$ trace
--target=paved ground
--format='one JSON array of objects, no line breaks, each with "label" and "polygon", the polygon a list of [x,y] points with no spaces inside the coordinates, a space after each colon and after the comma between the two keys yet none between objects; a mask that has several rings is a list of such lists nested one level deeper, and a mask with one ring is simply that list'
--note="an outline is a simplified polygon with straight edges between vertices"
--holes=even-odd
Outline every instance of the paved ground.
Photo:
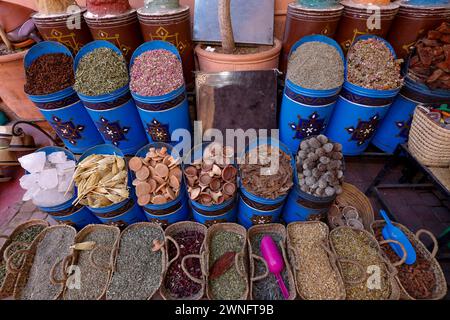
[{"label": "paved ground", "polygon": [[[383,192],[386,200],[390,207],[394,210],[400,222],[409,228],[414,232],[421,228],[427,228],[437,236],[446,228],[450,226],[450,204],[442,200],[441,196],[435,192],[428,190],[391,190]],[[8,183],[0,184],[0,234],[9,234],[19,224],[33,218],[40,219],[46,216],[34,207],[31,203],[22,203],[20,200],[22,194],[16,176],[15,180]],[[372,159],[350,158],[346,160],[346,180],[364,191],[379,171],[384,166],[384,159]],[[399,167],[386,178],[386,182],[397,183],[402,171]],[[450,261],[441,261],[448,283],[450,282]],[[376,199],[372,197],[371,200],[376,213],[381,206]],[[50,219],[52,224],[56,223]],[[0,246],[3,240],[0,239]],[[447,295],[448,300],[450,295]]]}]

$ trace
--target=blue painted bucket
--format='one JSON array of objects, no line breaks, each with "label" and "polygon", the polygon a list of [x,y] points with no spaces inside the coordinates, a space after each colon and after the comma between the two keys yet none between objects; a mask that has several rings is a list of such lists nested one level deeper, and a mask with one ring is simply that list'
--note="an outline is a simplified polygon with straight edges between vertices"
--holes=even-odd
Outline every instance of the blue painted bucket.
[{"label": "blue painted bucket", "polygon": [[[369,89],[358,86],[345,81],[330,121],[326,130],[326,134],[331,140],[343,144],[343,155],[358,155],[364,152],[374,136],[381,122],[387,113],[396,96],[400,90],[400,87],[392,90],[381,90]],[[372,35],[365,35],[357,38],[354,43],[360,40],[371,38],[376,38],[385,43],[395,57],[395,53],[392,47],[382,38]]]},{"label": "blue painted bucket", "polygon": [[[97,96],[89,96],[78,93],[78,95],[103,138],[104,142],[117,147],[128,155],[134,154],[143,146],[147,143],[145,132],[141,124],[140,118],[133,99],[130,94],[128,85],[127,85],[111,93]],[[109,42],[104,40],[97,40],[85,45],[78,53],[75,58],[75,71],[82,57],[98,48],[105,47],[111,49],[122,56],[121,51],[115,46]]]},{"label": "blue painted bucket", "polygon": [[[322,90],[307,89],[297,85],[288,79],[286,79],[282,101],[279,121],[280,139],[293,153],[297,150],[300,143],[304,138],[314,135],[318,135],[324,131],[328,123],[338,96],[341,86],[332,89]],[[339,44],[334,40],[328,37],[321,35],[311,35],[304,37],[295,43],[290,52],[290,55],[300,46],[305,43],[315,41],[324,43],[333,46],[339,53],[344,62],[344,54]]]},{"label": "blue painted bucket", "polygon": [[[75,187],[73,197],[67,201],[57,206],[49,207],[37,207],[42,211],[47,213],[55,219],[56,221],[74,226],[75,228],[80,229],[86,225],[92,223],[96,223],[100,222],[93,216],[91,212],[84,207],[82,207],[76,210],[75,209],[72,203],[76,199],[77,191]],[[38,149],[36,152],[45,152],[46,156],[52,153],[61,151],[65,153],[68,159],[76,161],[74,154],[66,149],[58,147],[52,146],[49,146]]]},{"label": "blue painted bucket", "polygon": [[[171,224],[176,222],[188,220],[189,216],[189,210],[183,177],[180,186],[180,195],[175,199],[162,205],[149,204],[143,207],[142,208],[148,221],[158,223],[164,228]],[[172,146],[162,142],[155,142],[147,145],[140,149],[136,154],[137,157],[145,158],[146,154],[151,147],[157,148],[166,147],[168,151],[168,154],[172,155],[175,159],[181,159],[178,153]],[[135,176],[134,173],[131,173],[134,180]]]},{"label": "blue painted bucket", "polygon": [[[129,224],[140,221],[145,221],[145,218],[141,209],[135,202],[132,192],[130,192],[130,198],[109,206],[100,208],[94,208],[87,206],[90,211],[94,213],[103,223],[110,223],[120,221],[120,223],[125,223]],[[102,144],[89,149],[79,158],[79,163],[87,157],[93,154],[114,155],[124,157],[123,152],[118,148],[108,144]],[[131,186],[131,177],[128,173],[128,185]]]},{"label": "blue painted bucket", "polygon": [[[210,226],[217,223],[228,222],[235,222],[237,217],[236,198],[236,194],[234,197],[230,198],[222,203],[221,204],[208,206],[201,204],[194,200],[189,199],[189,203],[192,210],[193,219],[198,222]],[[211,143],[205,142],[194,147],[184,156],[183,163],[183,174],[185,167],[193,163],[194,161],[202,159],[204,149]],[[185,183],[186,187],[186,193],[188,196],[187,187],[187,183]]]},{"label": "blue painted bucket", "polygon": [[[161,96],[153,96],[149,97],[140,95],[136,93],[132,92],[131,93],[138,109],[139,115],[148,138],[149,142],[161,142],[177,144],[181,139],[172,141],[172,133],[177,129],[184,129],[191,133],[191,124],[189,114],[189,107],[186,93],[185,84],[183,86],[171,92]],[[147,51],[160,49],[164,49],[173,53],[181,62],[181,58],[176,47],[165,41],[156,40],[154,41],[146,42],[136,49],[132,56],[130,64],[130,71],[136,58]]]},{"label": "blue painted bucket", "polygon": [[[44,117],[46,119],[69,150],[75,153],[82,153],[89,148],[103,142],[103,141],[97,129],[73,88],[69,87],[60,91],[45,95],[33,95],[27,94],[30,100],[37,106]],[[72,57],[71,52],[63,45],[57,42],[49,41],[43,41],[33,46],[27,53],[24,58],[24,66],[26,70],[31,65],[34,60],[43,55],[54,53],[61,53]]]},{"label": "blue painted bucket", "polygon": [[450,101],[450,91],[446,90],[431,90],[425,85],[414,81],[406,76],[404,86],[390,108],[372,141],[372,144],[387,153],[393,153],[398,145],[407,141],[415,107],[420,104],[436,106]]},{"label": "blue painted bucket", "polygon": [[[278,222],[288,193],[275,199],[268,199],[252,194],[250,191],[246,190],[242,183],[241,179],[239,179],[240,196],[239,198],[238,223],[249,229],[252,225],[272,223]],[[273,138],[269,138],[266,142],[261,142],[261,140],[255,140],[249,144],[241,158],[244,159],[246,153],[261,145],[274,145],[281,149],[282,151],[291,156],[291,164],[294,169],[295,164],[295,160],[289,148],[281,142]]]}]

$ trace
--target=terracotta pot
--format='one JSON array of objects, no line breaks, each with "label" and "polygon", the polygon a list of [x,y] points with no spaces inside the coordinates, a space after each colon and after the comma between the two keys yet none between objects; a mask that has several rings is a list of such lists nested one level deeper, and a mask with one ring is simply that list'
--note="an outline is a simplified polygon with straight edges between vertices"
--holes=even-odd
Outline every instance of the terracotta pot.
[{"label": "terracotta pot", "polygon": [[178,50],[182,59],[183,69],[185,80],[187,85],[193,84],[194,80],[193,72],[195,67],[194,56],[194,46],[192,40],[190,17],[190,10],[188,6],[181,6],[180,8],[166,13],[153,14],[146,13],[141,9],[138,10],[138,16],[144,41],[161,40],[172,43]]},{"label": "terracotta pot", "polygon": [[357,36],[368,34],[377,35],[384,38],[388,33],[394,18],[399,8],[399,4],[395,2],[385,6],[379,6],[380,10],[380,28],[369,29],[367,25],[368,19],[374,14],[373,11],[367,12],[368,5],[362,4],[356,4],[349,0],[345,0],[340,3],[345,7],[334,38],[341,46],[345,54]]},{"label": "terracotta pot", "polygon": [[67,19],[73,15],[71,14],[49,15],[45,15],[37,13],[32,16],[34,22],[44,40],[55,41],[63,44],[71,50],[74,55],[86,44],[93,40],[88,27],[83,17],[83,14],[87,9],[82,9],[79,16],[81,24],[81,28],[69,29],[67,25]]},{"label": "terracotta pot", "polygon": [[195,4],[195,0],[180,0],[180,5],[187,6],[189,6],[190,10],[190,14],[191,22],[193,25],[194,19],[194,14]]},{"label": "terracotta pot", "polygon": [[404,58],[408,56],[410,49],[418,38],[422,37],[428,30],[438,27],[441,23],[450,19],[450,6],[445,7],[441,6],[430,7],[409,5],[402,3],[394,20],[387,38],[390,43],[396,52],[398,58]]},{"label": "terracotta pot", "polygon": [[24,92],[25,77],[25,73],[23,65],[23,58],[28,50],[17,53],[8,55],[0,56],[0,77],[1,81],[0,90],[0,97],[8,108],[17,115],[18,118],[29,120],[34,120],[43,119],[43,118],[39,111],[29,99]]},{"label": "terracotta pot", "polygon": [[275,0],[274,13],[274,33],[275,37],[279,39],[283,39],[283,37],[285,29],[286,18],[288,6],[293,0]]},{"label": "terracotta pot", "polygon": [[275,38],[274,41],[274,45],[270,50],[252,54],[245,54],[239,55],[210,52],[205,50],[199,45],[196,46],[195,51],[198,57],[199,67],[201,71],[210,72],[232,71],[263,70],[274,69],[278,68],[278,61],[281,48],[281,41]]},{"label": "terracotta pot", "polygon": [[280,70],[285,73],[287,68],[287,63],[290,50],[293,45],[304,36],[315,34],[320,34],[333,37],[336,31],[344,6],[339,5],[332,8],[322,9],[304,7],[294,2],[288,5],[286,24],[283,40],[283,46],[280,64]]},{"label": "terracotta pot", "polygon": [[[0,13],[9,13],[7,14],[0,14],[0,24],[6,33],[14,30],[21,26],[24,22],[28,20],[30,16],[33,12],[31,9],[21,5],[0,1]],[[13,13],[15,14],[8,14]]]},{"label": "terracotta pot", "polygon": [[105,40],[111,42],[121,50],[124,55],[125,59],[129,62],[134,51],[139,45],[143,43],[143,39],[141,34],[139,22],[137,16],[137,11],[134,9],[126,13],[114,16],[96,17],[92,16],[89,12],[85,13],[84,16],[92,35],[95,40]]}]

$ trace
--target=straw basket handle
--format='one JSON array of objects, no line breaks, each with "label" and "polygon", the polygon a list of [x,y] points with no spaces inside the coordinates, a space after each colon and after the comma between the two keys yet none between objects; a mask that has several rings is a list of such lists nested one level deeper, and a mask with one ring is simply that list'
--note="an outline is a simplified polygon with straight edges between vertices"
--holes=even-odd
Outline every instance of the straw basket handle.
[{"label": "straw basket handle", "polygon": [[204,273],[204,271],[202,265],[203,256],[199,254],[190,254],[183,257],[181,263],[181,267],[183,271],[187,276],[189,279],[198,284],[203,285],[205,284],[204,280],[196,278],[190,274],[185,264],[187,259],[196,258],[200,260],[200,265],[202,272],[203,275]]},{"label": "straw basket handle", "polygon": [[[49,277],[52,284],[56,285],[59,284],[65,284],[68,278],[67,271],[68,264],[71,258],[72,258],[72,254],[65,257],[66,258],[58,259],[57,261],[52,267],[50,271]],[[55,271],[58,265],[60,265],[62,262],[63,279],[57,279],[56,276]]]},{"label": "straw basket handle", "polygon": [[288,248],[289,254],[290,252],[290,257],[292,261],[292,264],[294,268],[294,270],[298,271],[300,270],[299,265],[296,258],[296,254],[294,249],[293,247],[289,245]]},{"label": "straw basket handle", "polygon": [[335,264],[338,259],[335,253],[330,250],[328,243],[326,239],[323,239],[320,243],[320,245],[324,251],[325,251],[329,258],[331,260],[332,260]]},{"label": "straw basket handle", "polygon": [[[168,263],[168,265],[171,265],[174,261],[178,259],[180,255],[180,248],[176,240],[170,236],[166,236],[166,240],[170,241],[174,245],[176,249],[176,253],[175,257],[171,259]],[[167,255],[169,250],[169,245],[167,245]]]},{"label": "straw basket handle", "polygon": [[23,266],[23,265],[18,268],[15,267],[13,263],[14,258],[19,255],[22,254],[30,254],[30,250],[28,249],[23,249],[15,252],[10,256],[6,262],[6,267],[8,272],[11,273],[15,274],[20,272]]},{"label": "straw basket handle", "polygon": [[391,264],[395,267],[397,267],[401,265],[405,262],[407,257],[407,253],[405,248],[402,243],[401,243],[398,241],[390,239],[386,240],[384,240],[379,242],[380,246],[383,245],[390,243],[393,243],[399,245],[401,249],[403,254],[401,259],[395,263],[391,262]]},{"label": "straw basket handle", "polygon": [[111,248],[104,246],[95,246],[91,251],[89,255],[89,260],[92,266],[93,266],[98,269],[109,272],[109,271],[113,271],[113,263],[114,262],[110,261],[108,266],[103,266],[97,263],[94,259],[94,253],[98,251],[99,250],[104,250],[110,252],[111,252]]},{"label": "straw basket handle", "polygon": [[30,244],[25,242],[13,242],[7,247],[6,248],[3,253],[3,257],[4,261],[7,261],[9,258],[10,252],[12,248],[16,247],[25,246],[27,248],[28,248]]},{"label": "straw basket handle", "polygon": [[255,254],[253,254],[250,256],[254,259],[261,261],[263,264],[265,269],[264,273],[258,276],[255,276],[250,279],[252,282],[261,280],[267,277],[269,273],[269,271],[267,263],[264,258],[261,257]]},{"label": "straw basket handle", "polygon": [[[235,255],[235,266],[238,273],[242,278],[247,279],[247,275],[244,270],[245,270],[244,263],[244,252],[240,252]],[[242,270],[241,268],[242,266]]]},{"label": "straw basket handle", "polygon": [[361,265],[358,261],[346,258],[338,257],[336,257],[336,260],[340,262],[338,263],[346,263],[355,265],[358,269],[359,269],[360,273],[358,278],[354,280],[345,279],[345,277],[342,277],[344,282],[347,284],[354,285],[360,284],[361,283],[365,280],[366,276],[366,273],[362,264]]},{"label": "straw basket handle", "polygon": [[431,232],[425,229],[421,229],[416,232],[416,236],[420,241],[420,237],[422,234],[426,234],[430,237],[434,244],[433,249],[431,253],[431,257],[434,258],[435,258],[439,248],[437,239],[436,238]]}]

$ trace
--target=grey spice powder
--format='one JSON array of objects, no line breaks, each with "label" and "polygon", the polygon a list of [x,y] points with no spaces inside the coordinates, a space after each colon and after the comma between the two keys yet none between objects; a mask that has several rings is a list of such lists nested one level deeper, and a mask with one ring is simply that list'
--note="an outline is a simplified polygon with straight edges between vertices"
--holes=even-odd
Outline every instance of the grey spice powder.
[{"label": "grey spice powder", "polygon": [[116,264],[116,268],[106,295],[106,299],[111,300],[144,300],[148,299],[157,291],[160,286],[161,282],[163,256],[161,250],[154,252],[151,250],[154,240],[164,241],[164,235],[161,229],[151,226],[142,226],[132,227],[122,234]]},{"label": "grey spice powder", "polygon": [[79,63],[76,71],[74,88],[77,92],[87,96],[96,96],[110,93],[127,85],[129,81],[128,71],[126,62],[123,56],[115,52],[111,49],[102,47],[96,49],[82,57]]},{"label": "grey spice powder", "polygon": [[[245,279],[243,279],[236,269],[235,264],[231,268],[219,277],[213,280],[209,281],[210,288],[213,298],[219,300],[234,300],[242,298],[243,295],[246,289]],[[210,245],[209,267],[211,268],[215,261],[225,253],[231,251],[240,252],[244,244],[244,238],[240,235],[233,232],[225,231],[218,231],[212,238]]]},{"label": "grey spice powder", "polygon": [[287,78],[295,84],[304,88],[318,90],[332,89],[341,86],[344,80],[344,65],[343,60],[336,48],[330,45],[316,41],[307,42],[299,46],[290,56],[288,64]]}]

